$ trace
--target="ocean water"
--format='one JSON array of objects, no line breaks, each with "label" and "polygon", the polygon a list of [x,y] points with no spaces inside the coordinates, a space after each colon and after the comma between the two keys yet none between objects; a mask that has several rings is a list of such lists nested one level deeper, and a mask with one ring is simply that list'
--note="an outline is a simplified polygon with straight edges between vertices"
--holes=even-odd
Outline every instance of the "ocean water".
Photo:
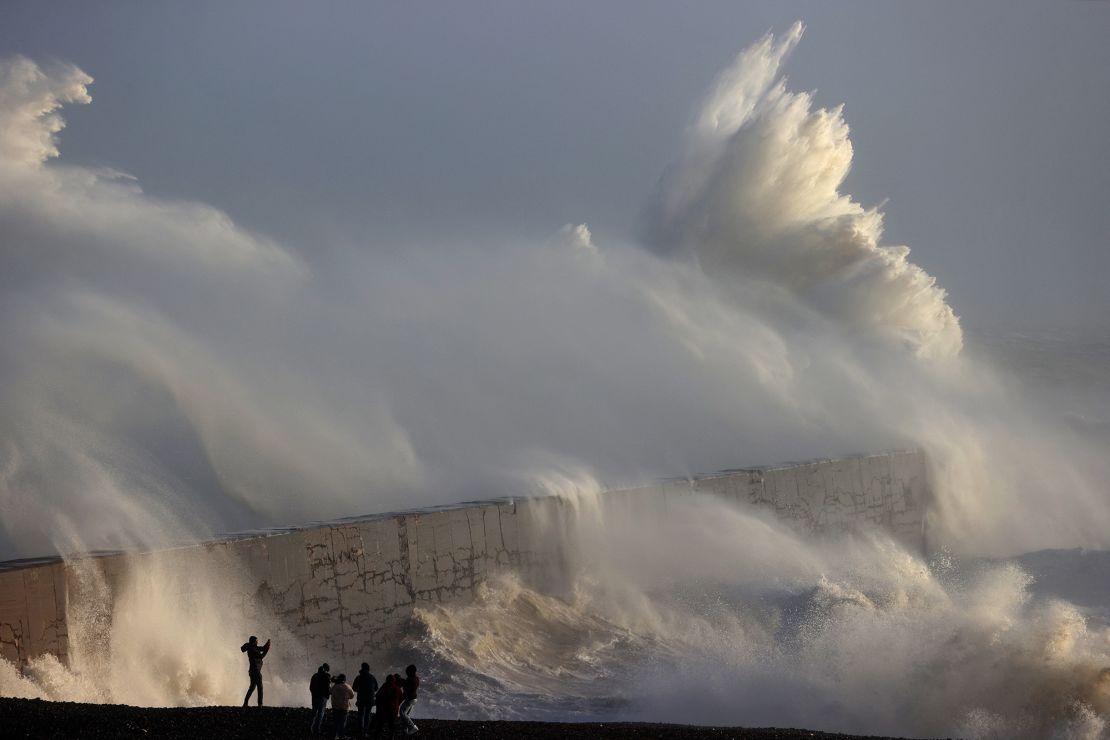
[{"label": "ocean water", "polygon": [[[762,515],[711,500],[661,519],[654,513],[605,502],[594,481],[561,478],[550,490],[571,500],[579,512],[572,550],[583,555],[554,589],[508,577],[485,584],[474,603],[419,610],[407,648],[425,658],[430,691],[424,710],[442,717],[544,718],[567,721],[615,719],[768,726],[799,726],[847,732],[978,738],[1107,738],[1110,715],[1110,549],[1073,547],[1023,551],[1018,534],[1008,555],[980,554],[965,541],[924,556],[883,537],[810,541]],[[1089,333],[969,332],[963,352],[968,361],[996,373],[1003,395],[1015,393],[1049,429],[1056,419],[1080,443],[1110,451],[1110,339]],[[1044,487],[1034,492],[1065,508],[1074,505],[1066,492]],[[1095,485],[1096,505],[1110,506],[1110,484]],[[964,498],[975,493],[951,488],[940,495]]]},{"label": "ocean water", "polygon": [[614,719],[757,726],[795,726],[838,731],[912,736],[1104,738],[1110,705],[1110,551],[1047,550],[1005,559],[962,558],[940,552],[927,561],[888,542],[802,544],[786,538],[776,552],[792,564],[767,567],[764,575],[745,573],[743,544],[699,555],[735,563],[739,578],[707,577],[693,560],[662,579],[631,571],[601,573],[586,566],[570,593],[555,595],[508,578],[486,584],[475,603],[422,609],[409,648],[426,657],[429,692],[425,711],[444,717],[541,718],[572,721]]},{"label": "ocean water", "polygon": [[[210,205],[152,200],[126,178],[56,162],[61,105],[90,102],[88,74],[64,64],[45,71],[22,57],[0,63],[0,220],[20,227],[0,234],[0,345],[0,555],[7,557],[119,547],[154,548],[228,531],[524,492],[565,496],[577,512],[568,547],[576,556],[553,585],[504,577],[486,584],[474,601],[419,610],[401,652],[419,656],[426,683],[419,711],[445,717],[600,718],[739,725],[784,725],[867,733],[982,738],[1106,738],[1110,709],[1110,340],[1105,333],[980,331],[964,327],[941,285],[911,260],[908,247],[883,244],[882,213],[841,192],[854,152],[843,114],[789,88],[781,69],[804,32],[800,24],[757,40],[711,83],[632,243],[598,243],[583,223],[530,243],[474,244],[465,237],[414,249],[360,249],[327,258],[244,231]],[[161,554],[115,595],[94,569],[82,569],[71,609],[72,663],[44,656],[24,671],[0,662],[0,694],[166,706],[237,702],[245,688],[239,644],[247,633],[271,634],[280,648],[268,665],[267,701],[302,705],[311,657],[281,622],[251,606],[231,561],[193,573]],[[911,445],[925,449],[933,468],[935,552],[927,558],[881,536],[805,538],[761,514],[709,499],[667,514],[610,503],[598,494],[607,484]]]},{"label": "ocean water", "polygon": [[[598,502],[586,509],[577,548],[588,554],[566,593],[551,593],[508,577],[485,585],[475,603],[421,609],[411,648],[430,657],[428,674],[442,686],[429,700],[429,710],[441,716],[591,720],[614,719],[804,727],[860,733],[981,738],[1105,738],[1110,717],[1110,550],[1074,548],[1018,552],[1006,557],[961,555],[945,548],[926,557],[885,540],[804,542],[785,529],[753,534],[762,521],[718,502],[707,502],[686,521],[660,521]],[[1110,340],[1092,335],[1006,331],[970,333],[966,353],[1000,369],[1007,387],[1018,389],[1049,418],[1058,416],[1091,443],[1110,451]],[[1109,483],[1102,492],[1110,506]]]}]

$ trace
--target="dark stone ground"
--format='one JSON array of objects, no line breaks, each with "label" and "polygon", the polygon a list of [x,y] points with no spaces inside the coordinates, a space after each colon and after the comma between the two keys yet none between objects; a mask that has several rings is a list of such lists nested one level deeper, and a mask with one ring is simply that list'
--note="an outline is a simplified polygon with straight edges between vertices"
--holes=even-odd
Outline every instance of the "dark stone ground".
[{"label": "dark stone ground", "polygon": [[[97,705],[0,698],[0,738],[95,738],[99,739],[168,738],[198,738],[226,740],[268,738],[309,738],[310,711],[306,708],[209,707],[148,709],[121,705]],[[478,740],[574,740],[580,738],[694,740],[859,740],[860,736],[792,729],[748,729],[636,723],[569,723],[435,720],[413,717],[421,728],[416,738]]]}]

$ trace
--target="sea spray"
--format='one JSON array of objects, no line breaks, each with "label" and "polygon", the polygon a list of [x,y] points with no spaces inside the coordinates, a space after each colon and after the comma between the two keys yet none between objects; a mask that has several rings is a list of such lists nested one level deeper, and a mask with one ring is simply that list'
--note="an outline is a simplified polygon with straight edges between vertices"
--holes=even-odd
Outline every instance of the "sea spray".
[{"label": "sea spray", "polygon": [[[995,563],[964,572],[974,553],[1004,556],[1042,547],[1110,546],[1109,466],[1099,417],[1077,424],[961,348],[967,339],[942,291],[899,245],[883,246],[881,214],[840,192],[853,154],[841,109],[814,109],[815,96],[790,92],[780,70],[801,35],[801,26],[754,43],[714,84],[645,220],[649,247],[597,239],[582,225],[530,244],[454,239],[402,248],[317,252],[252,234],[209,205],[150,198],[130,177],[73,166],[59,158],[60,105],[88,101],[91,78],[74,67],[43,68],[22,57],[0,65],[0,302],[0,496],[3,556],[115,546],[160,547],[222,531],[534,490],[575,491],[574,517],[552,524],[569,555],[555,583],[491,582],[475,603],[424,608],[419,644],[432,657],[427,703],[441,714],[487,716],[525,706],[530,717],[614,717],[988,736],[1105,733],[1108,656],[1106,624],[1033,588],[1022,569]],[[269,700],[297,703],[314,656],[301,655],[274,616],[254,611],[234,564],[154,555],[138,559],[126,578],[80,573],[69,666],[46,655],[19,672],[0,665],[3,693],[152,704],[237,703],[246,682],[238,644],[250,632],[280,637],[267,667]],[[925,448],[933,467],[932,541],[959,554],[942,569],[883,537],[816,541],[763,516],[707,500],[683,509],[607,508],[593,495],[606,484],[896,446]]]},{"label": "sea spray", "polygon": [[570,521],[550,522],[553,536],[567,536],[567,581],[556,592],[509,577],[487,583],[473,604],[447,604],[417,610],[425,630],[414,646],[430,655],[445,688],[431,701],[467,716],[609,718],[661,721],[812,727],[862,733],[1038,738],[1102,725],[1110,711],[1110,624],[1093,622],[1077,608],[1052,597],[1033,597],[1030,576],[1015,564],[945,559],[934,565],[884,537],[824,538],[801,534],[712,496],[696,497],[685,507],[599,496],[593,505],[569,507]]},{"label": "sea spray", "polygon": [[666,253],[691,253],[708,273],[731,275],[751,275],[771,281],[854,332],[905,343],[923,358],[955,356],[962,346],[962,330],[935,279],[907,259],[910,250],[902,246],[881,246],[882,216],[878,209],[866,209],[840,190],[849,171],[853,151],[841,108],[813,110],[812,95],[788,91],[780,69],[804,33],[800,21],[778,40],[770,33],[738,56],[733,65],[720,74],[689,129],[683,154],[664,177],[649,217],[648,239]]},{"label": "sea spray", "polygon": [[0,669],[0,695],[35,696],[54,700],[156,706],[233,705],[241,701],[247,687],[247,663],[239,648],[251,633],[273,640],[274,648],[264,668],[266,702],[278,705],[296,705],[302,702],[300,674],[309,671],[312,658],[286,625],[270,611],[271,602],[259,599],[258,586],[235,557],[218,545],[121,556],[79,558],[67,563],[67,654],[65,664],[49,653],[32,659],[21,671],[5,661]]}]

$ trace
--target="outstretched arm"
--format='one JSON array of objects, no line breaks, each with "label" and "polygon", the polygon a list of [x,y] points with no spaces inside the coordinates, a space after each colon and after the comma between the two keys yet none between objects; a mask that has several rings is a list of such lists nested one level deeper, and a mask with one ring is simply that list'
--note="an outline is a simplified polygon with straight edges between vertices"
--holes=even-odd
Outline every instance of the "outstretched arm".
[{"label": "outstretched arm", "polygon": [[270,648],[271,643],[272,642],[268,639],[262,648],[262,655],[265,656],[268,652]]}]

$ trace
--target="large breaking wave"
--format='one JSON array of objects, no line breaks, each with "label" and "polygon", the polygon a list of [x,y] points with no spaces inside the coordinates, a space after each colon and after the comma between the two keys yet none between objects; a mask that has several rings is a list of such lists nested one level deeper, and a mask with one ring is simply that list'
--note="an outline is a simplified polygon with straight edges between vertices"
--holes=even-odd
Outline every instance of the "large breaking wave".
[{"label": "large breaking wave", "polygon": [[[59,106],[89,102],[90,77],[75,67],[44,68],[22,57],[0,63],[0,496],[3,556],[115,546],[158,546],[233,529],[524,491],[573,492],[582,507],[574,545],[584,556],[559,592],[542,592],[510,579],[488,584],[476,604],[422,611],[416,640],[434,656],[432,705],[442,714],[496,715],[526,696],[529,716],[604,716],[1002,737],[1105,734],[1109,630],[1092,612],[1032,591],[1025,570],[979,560],[927,563],[884,539],[811,544],[756,515],[712,502],[665,521],[634,510],[608,515],[592,493],[606,485],[739,465],[903,446],[923,446],[935,467],[935,532],[960,557],[1007,555],[1045,548],[1110,546],[1104,394],[1081,425],[1021,379],[961,351],[966,339],[944,293],[901,247],[882,245],[882,216],[841,192],[853,155],[841,109],[815,109],[813,96],[789,91],[780,69],[803,32],[799,24],[778,39],[769,34],[741,54],[710,90],[643,220],[645,244],[597,243],[583,224],[527,244],[467,240],[315,251],[247,232],[211,206],[151,198],[126,174],[71,166],[58,159]],[[66,668],[41,658],[24,678],[1,666],[0,691],[60,698],[173,704],[235,701],[241,670],[233,652],[248,622],[226,613],[230,575],[184,593],[155,559],[117,597],[113,622],[130,630],[75,639],[76,661]],[[153,655],[166,680],[141,697],[125,696],[128,673]],[[207,640],[166,642],[150,624],[183,625],[190,619],[206,625]],[[297,702],[300,679],[276,668],[278,699]]]}]

